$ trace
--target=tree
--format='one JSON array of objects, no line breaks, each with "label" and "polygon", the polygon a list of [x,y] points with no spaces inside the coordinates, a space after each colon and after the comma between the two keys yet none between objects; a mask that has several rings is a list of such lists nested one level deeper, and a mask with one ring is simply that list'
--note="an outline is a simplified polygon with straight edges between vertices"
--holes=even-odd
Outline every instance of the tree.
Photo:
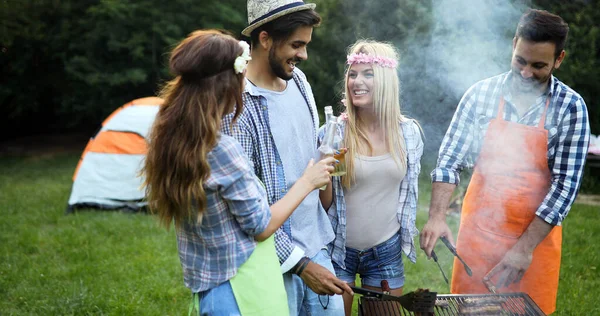
[{"label": "tree", "polygon": [[[119,106],[135,98],[156,94],[162,82],[170,78],[166,63],[170,49],[194,29],[217,28],[229,30],[237,38],[247,24],[245,0],[175,0],[166,2],[158,0],[44,0],[28,1],[0,0],[0,110],[0,137],[6,138],[16,134],[95,130],[105,116]],[[401,54],[399,71],[403,112],[419,120],[425,130],[427,151],[436,151],[460,97],[469,86],[476,81],[508,69],[510,58],[510,42],[519,16],[530,3],[561,15],[570,25],[570,39],[567,46],[567,59],[556,73],[559,78],[580,93],[587,101],[593,133],[600,134],[600,111],[597,103],[600,96],[600,82],[597,78],[600,56],[600,31],[595,22],[600,19],[600,0],[576,0],[572,1],[544,0],[479,1],[441,0],[432,1],[396,0],[365,1],[353,0],[308,0],[317,4],[317,10],[323,18],[322,25],[314,30],[308,60],[300,65],[310,79],[318,107],[336,104],[339,111],[347,49],[357,38],[370,38],[395,44]]]},{"label": "tree", "polygon": [[96,129],[104,117],[119,106],[135,98],[156,94],[161,83],[169,77],[165,62],[173,45],[197,28],[217,28],[233,30],[238,34],[246,23],[244,2],[231,0],[213,1],[176,0],[167,2],[156,0],[80,0],[74,1],[41,0],[37,1],[2,1],[2,29],[0,63],[3,75],[0,90],[0,103],[4,112],[0,120],[2,138],[17,134],[31,134],[75,130],[90,132]]},{"label": "tree", "polygon": [[592,134],[600,135],[600,83],[599,79],[600,59],[600,28],[597,23],[600,19],[600,0],[581,0],[571,1],[539,0],[535,2],[537,6],[559,15],[569,24],[569,37],[566,47],[566,57],[564,62],[556,72],[557,77],[580,94],[586,102],[589,115]]}]

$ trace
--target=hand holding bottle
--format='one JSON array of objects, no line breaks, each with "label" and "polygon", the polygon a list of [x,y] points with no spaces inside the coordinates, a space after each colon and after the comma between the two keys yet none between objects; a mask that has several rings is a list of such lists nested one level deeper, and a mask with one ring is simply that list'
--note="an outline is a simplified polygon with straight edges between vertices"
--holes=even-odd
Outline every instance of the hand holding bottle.
[{"label": "hand holding bottle", "polygon": [[346,174],[345,154],[347,153],[348,149],[346,148],[339,148],[333,156],[333,157],[340,162],[335,165],[335,167],[334,172],[330,175],[335,176],[342,176]]},{"label": "hand holding bottle", "polygon": [[334,171],[334,165],[339,162],[332,156],[323,159],[314,164],[314,159],[311,159],[308,165],[303,174],[299,180],[305,181],[313,190],[320,187],[325,186],[330,182],[331,173]]}]

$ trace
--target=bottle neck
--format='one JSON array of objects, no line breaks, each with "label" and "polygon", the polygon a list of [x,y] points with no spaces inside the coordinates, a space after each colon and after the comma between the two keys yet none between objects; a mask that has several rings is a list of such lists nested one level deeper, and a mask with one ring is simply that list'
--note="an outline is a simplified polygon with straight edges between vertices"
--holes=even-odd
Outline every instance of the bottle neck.
[{"label": "bottle neck", "polygon": [[335,120],[334,119],[330,119],[327,124],[326,131],[327,131],[324,138],[323,144],[327,144],[333,148],[333,144],[337,128],[337,124]]},{"label": "bottle neck", "polygon": [[332,118],[333,116],[333,108],[331,106],[327,106],[324,108],[325,118],[325,123],[328,124]]}]

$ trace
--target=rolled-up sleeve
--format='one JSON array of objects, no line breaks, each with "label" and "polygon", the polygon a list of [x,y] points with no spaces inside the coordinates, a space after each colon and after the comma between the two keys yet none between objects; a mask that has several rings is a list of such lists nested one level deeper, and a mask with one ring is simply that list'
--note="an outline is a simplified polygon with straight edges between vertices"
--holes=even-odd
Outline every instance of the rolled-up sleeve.
[{"label": "rolled-up sleeve", "polygon": [[213,167],[211,174],[212,181],[216,182],[220,194],[243,231],[252,237],[259,234],[265,230],[271,218],[270,210],[266,196],[266,193],[252,171],[242,148],[235,140],[231,139],[229,143],[215,151]]},{"label": "rolled-up sleeve", "polygon": [[230,186],[221,190],[222,197],[226,200],[230,210],[243,231],[252,236],[262,233],[266,229],[271,218],[271,212],[266,197],[266,192],[261,188],[252,172],[248,169],[244,176],[237,181],[233,182]]},{"label": "rolled-up sleeve", "polygon": [[552,169],[552,181],[550,189],[543,202],[535,214],[551,225],[560,225],[569,212],[578,192],[581,182],[585,161],[587,154],[590,138],[590,129],[587,110],[584,100],[579,97],[576,101],[571,104],[559,126],[559,137]]},{"label": "rolled-up sleeve", "polygon": [[432,182],[442,182],[459,185],[460,180],[460,173],[467,163],[467,158],[470,152],[473,136],[474,116],[476,97],[476,86],[472,86],[462,97],[441,145],[436,167],[431,173]]}]

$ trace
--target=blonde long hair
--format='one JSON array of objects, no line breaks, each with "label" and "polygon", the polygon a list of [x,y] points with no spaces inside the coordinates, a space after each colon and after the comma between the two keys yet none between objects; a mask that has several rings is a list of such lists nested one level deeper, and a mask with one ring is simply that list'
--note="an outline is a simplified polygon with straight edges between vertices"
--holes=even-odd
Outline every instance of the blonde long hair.
[{"label": "blonde long hair", "polygon": [[[402,115],[399,97],[399,81],[396,68],[384,67],[373,64],[374,80],[373,107],[383,129],[387,148],[398,167],[406,168],[406,151],[404,139],[400,123],[408,119]],[[343,186],[349,189],[355,181],[355,172],[354,159],[360,150],[364,152],[371,152],[373,149],[352,101],[351,94],[348,87],[349,72],[351,65],[348,65],[345,76],[345,83],[346,107],[348,118],[345,127],[344,146],[348,148],[346,163],[347,173],[342,179]],[[394,46],[388,43],[365,40],[359,40],[349,48],[348,55],[361,53],[373,56],[384,57],[399,61],[399,55]]]},{"label": "blonde long hair", "polygon": [[207,201],[203,185],[211,173],[207,155],[217,144],[223,115],[230,113],[235,109],[234,122],[243,109],[241,99],[244,75],[234,73],[234,60],[243,53],[243,49],[233,37],[216,30],[201,30],[192,33],[172,51],[169,62],[170,70],[176,77],[165,85],[161,92],[164,102],[157,115],[149,137],[148,152],[141,173],[145,176],[146,196],[150,210],[158,214],[160,222],[168,228],[173,221],[178,228],[186,220],[201,220]]}]

